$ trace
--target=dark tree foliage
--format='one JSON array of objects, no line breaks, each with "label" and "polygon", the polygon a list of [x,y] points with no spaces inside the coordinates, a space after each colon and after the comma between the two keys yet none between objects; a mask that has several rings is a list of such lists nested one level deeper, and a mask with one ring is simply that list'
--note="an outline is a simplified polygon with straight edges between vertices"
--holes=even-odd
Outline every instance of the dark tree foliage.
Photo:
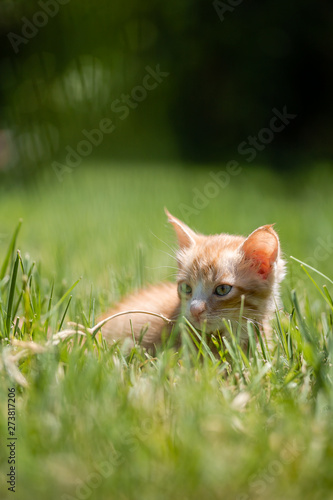
[{"label": "dark tree foliage", "polygon": [[[2,0],[0,7],[0,104],[1,108],[0,121],[0,170],[10,166],[20,172],[30,173],[53,161],[65,162],[68,151],[77,151],[77,144],[86,138],[83,131],[90,132],[99,128],[101,120],[110,119],[116,129],[92,148],[94,155],[128,159],[180,159],[195,162],[223,161],[238,157],[250,163],[254,155],[247,151],[249,147],[262,154],[261,158],[271,164],[291,166],[287,159],[331,158],[333,129],[331,90],[333,86],[333,8],[330,0],[261,1],[249,0],[210,1],[198,0],[141,1],[123,2],[119,0],[60,0],[18,1]],[[281,131],[269,134],[274,110],[296,115]],[[169,74],[153,89],[137,90],[143,83],[148,68]]]}]

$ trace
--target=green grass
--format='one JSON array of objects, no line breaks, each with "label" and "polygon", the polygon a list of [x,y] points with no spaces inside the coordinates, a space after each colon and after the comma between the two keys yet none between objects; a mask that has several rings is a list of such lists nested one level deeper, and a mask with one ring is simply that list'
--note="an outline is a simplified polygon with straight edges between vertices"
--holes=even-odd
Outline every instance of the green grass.
[{"label": "green grass", "polygon": [[[192,173],[182,167],[144,166],[106,169],[96,165],[92,171],[82,167],[59,184],[51,175],[28,188],[0,192],[0,330],[1,342],[0,375],[0,497],[23,499],[190,499],[333,499],[333,421],[332,417],[333,391],[333,315],[332,294],[333,260],[329,251],[318,251],[319,239],[332,236],[333,201],[330,192],[333,176],[325,167],[293,177],[276,175],[264,169],[245,169],[202,210],[187,221],[196,229],[205,233],[224,231],[245,234],[265,223],[275,222],[288,261],[288,277],[283,287],[284,307],[274,321],[274,345],[268,349],[263,339],[256,345],[253,330],[249,324],[250,351],[243,356],[235,337],[221,348],[219,357],[214,359],[205,343],[189,330],[183,330],[183,346],[180,351],[160,348],[154,358],[138,346],[126,355],[119,346],[107,347],[98,334],[95,340],[74,335],[56,344],[49,337],[65,327],[70,319],[92,327],[98,314],[122,295],[149,281],[172,278],[174,262],[169,255],[174,247],[173,233],[166,223],[163,206],[181,218],[180,202],[191,206],[194,188],[202,189],[209,180],[207,170],[192,167]],[[16,494],[8,492],[7,388],[16,390]],[[303,261],[316,258],[316,267],[326,278],[288,258],[290,254]],[[24,219],[20,231],[12,238],[20,218]],[[36,344],[15,344],[33,340]],[[199,342],[199,352],[192,346]]]}]

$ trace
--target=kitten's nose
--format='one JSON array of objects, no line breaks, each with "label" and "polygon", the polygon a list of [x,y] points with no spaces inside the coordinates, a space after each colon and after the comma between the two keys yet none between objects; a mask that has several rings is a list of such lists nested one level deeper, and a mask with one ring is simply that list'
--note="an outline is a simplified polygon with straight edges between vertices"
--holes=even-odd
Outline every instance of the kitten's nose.
[{"label": "kitten's nose", "polygon": [[193,317],[198,321],[200,321],[200,317],[206,310],[206,305],[205,301],[201,300],[193,300],[190,307],[190,311]]}]

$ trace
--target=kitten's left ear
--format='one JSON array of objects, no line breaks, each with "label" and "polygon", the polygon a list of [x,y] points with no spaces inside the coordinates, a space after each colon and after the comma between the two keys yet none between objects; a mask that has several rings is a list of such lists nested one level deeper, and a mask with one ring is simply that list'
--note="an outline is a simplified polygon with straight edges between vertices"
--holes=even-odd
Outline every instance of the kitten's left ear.
[{"label": "kitten's left ear", "polygon": [[279,239],[277,233],[273,230],[272,225],[265,225],[255,230],[254,232],[250,234],[241,247],[245,255],[245,258],[252,261],[258,273],[262,278],[267,279],[271,272],[279,254]]},{"label": "kitten's left ear", "polygon": [[173,226],[175,230],[180,248],[187,248],[195,244],[196,244],[197,234],[185,224],[181,221],[175,217],[170,214],[165,207],[165,212],[168,218],[168,220]]}]

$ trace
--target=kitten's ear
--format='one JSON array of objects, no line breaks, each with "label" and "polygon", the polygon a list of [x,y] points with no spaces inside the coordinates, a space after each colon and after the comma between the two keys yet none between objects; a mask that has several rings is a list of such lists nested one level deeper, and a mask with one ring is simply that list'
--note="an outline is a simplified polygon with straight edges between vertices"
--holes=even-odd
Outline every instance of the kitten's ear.
[{"label": "kitten's ear", "polygon": [[272,225],[266,225],[257,229],[252,233],[250,234],[241,247],[244,253],[246,259],[248,259],[252,261],[258,273],[262,278],[267,279],[271,272],[279,254],[279,239],[277,233],[273,230]]},{"label": "kitten's ear", "polygon": [[168,218],[168,220],[173,226],[175,230],[180,248],[187,248],[191,246],[196,244],[197,237],[196,233],[180,220],[170,214],[165,207],[165,212]]}]

